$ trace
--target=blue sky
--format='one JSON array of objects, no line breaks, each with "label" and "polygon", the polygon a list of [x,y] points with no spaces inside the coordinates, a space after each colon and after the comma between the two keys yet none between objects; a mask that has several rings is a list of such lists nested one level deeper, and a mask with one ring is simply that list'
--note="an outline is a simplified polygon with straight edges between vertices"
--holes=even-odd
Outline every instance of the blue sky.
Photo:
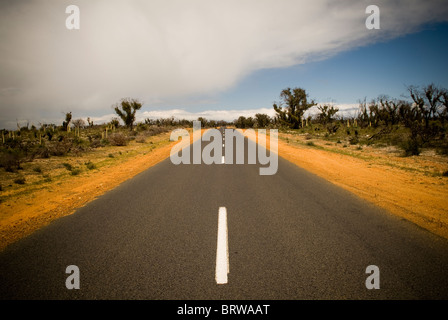
[{"label": "blue sky", "polygon": [[[376,0],[381,13],[381,30],[366,30],[366,7],[373,3],[369,0],[179,0],[115,0],[5,1],[0,1],[0,128],[16,129],[16,124],[62,123],[65,112],[72,112],[74,119],[91,117],[96,123],[109,122],[114,115],[113,106],[127,96],[145,102],[137,118],[174,116],[178,118],[195,119],[200,116],[231,121],[240,115],[249,116],[259,112],[273,114],[272,104],[278,100],[281,90],[288,87],[303,87],[314,101],[350,108],[365,97],[369,100],[385,94],[397,99],[406,93],[406,86],[434,83],[442,87],[448,87],[446,54],[448,45],[448,4],[446,0]],[[68,5],[77,5],[80,13],[80,30],[71,30],[66,27]]]},{"label": "blue sky", "polygon": [[325,60],[284,68],[259,70],[245,78],[235,87],[217,97],[216,107],[227,106],[238,109],[247,108],[272,107],[272,102],[277,100],[281,90],[288,87],[303,87],[312,98],[319,102],[333,102],[337,104],[353,104],[366,97],[368,101],[384,94],[398,99],[407,94],[407,86],[412,85],[420,86],[432,83],[448,89],[448,23],[426,25],[422,31],[400,37],[387,41],[352,49]]}]

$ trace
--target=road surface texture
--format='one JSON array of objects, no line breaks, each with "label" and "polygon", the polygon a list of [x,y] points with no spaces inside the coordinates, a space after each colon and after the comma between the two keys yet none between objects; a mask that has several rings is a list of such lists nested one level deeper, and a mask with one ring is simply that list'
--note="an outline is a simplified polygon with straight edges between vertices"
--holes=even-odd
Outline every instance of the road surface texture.
[{"label": "road surface texture", "polygon": [[[448,241],[378,208],[281,158],[276,175],[264,176],[259,174],[260,164],[173,165],[169,158],[76,211],[10,246],[0,253],[0,299],[71,299],[226,300],[255,299],[259,300],[340,299],[448,299]],[[227,283],[216,284],[218,213],[222,206],[228,215],[226,224],[228,273]],[[66,279],[71,275],[65,272],[69,265],[78,266],[80,289],[67,290]],[[379,289],[367,289],[366,280],[370,274],[365,271],[370,264],[379,268]]]}]

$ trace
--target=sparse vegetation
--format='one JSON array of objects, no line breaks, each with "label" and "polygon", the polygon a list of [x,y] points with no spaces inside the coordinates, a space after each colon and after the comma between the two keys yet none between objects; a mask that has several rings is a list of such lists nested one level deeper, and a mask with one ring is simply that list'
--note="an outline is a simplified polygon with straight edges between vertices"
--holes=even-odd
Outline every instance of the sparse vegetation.
[{"label": "sparse vegetation", "polygon": [[421,87],[408,86],[409,100],[398,100],[384,96],[380,96],[369,103],[365,99],[359,103],[359,110],[350,116],[339,114],[339,109],[331,105],[318,105],[316,114],[306,117],[304,112],[314,105],[314,101],[308,102],[305,90],[287,89],[283,90],[280,95],[286,108],[282,108],[274,104],[274,109],[277,113],[276,117],[271,121],[271,125],[277,128],[282,132],[294,132],[300,135],[306,135],[306,139],[315,138],[335,142],[344,146],[355,145],[361,150],[363,145],[382,147],[392,146],[401,150],[403,156],[419,156],[424,149],[433,149],[440,155],[448,155],[448,139],[447,135],[448,125],[448,117],[447,104],[448,94],[446,89],[438,88],[433,84]]},{"label": "sparse vegetation", "polygon": [[[359,152],[366,146],[378,148],[393,148],[401,151],[402,156],[418,156],[430,150],[437,155],[444,157],[448,155],[448,130],[447,91],[432,84],[421,87],[409,86],[408,91],[409,97],[407,101],[381,96],[369,102],[365,99],[359,102],[358,111],[350,115],[342,114],[338,107],[330,104],[320,105],[309,99],[305,90],[300,88],[282,90],[279,102],[273,106],[276,113],[274,117],[259,113],[252,117],[240,116],[231,123],[203,118],[198,118],[203,128],[233,125],[241,129],[256,128],[278,129],[280,133],[292,133],[285,141],[291,144],[298,143],[297,136],[303,137],[305,145],[316,148],[340,148],[341,152]],[[47,182],[57,180],[53,171],[72,175],[76,175],[101,167],[101,160],[87,161],[84,156],[105,149],[104,157],[111,161],[117,161],[130,156],[129,147],[137,143],[144,148],[143,155],[151,151],[152,137],[177,128],[192,128],[193,121],[171,117],[155,119],[148,119],[135,123],[136,112],[141,109],[142,102],[135,99],[123,99],[114,107],[118,117],[113,117],[108,123],[96,124],[89,117],[85,120],[78,118],[72,119],[72,112],[64,112],[66,118],[59,124],[41,124],[37,127],[28,123],[18,126],[18,130],[1,130],[0,149],[0,173],[8,182],[2,184],[3,190],[20,185],[21,178],[25,177],[27,187],[36,181]],[[44,159],[50,160],[59,158],[52,170],[41,164]],[[316,112],[310,113],[312,106]]]},{"label": "sparse vegetation", "polygon": [[62,163],[62,164],[68,171],[72,171],[73,169],[72,165],[68,163]]},{"label": "sparse vegetation", "polygon": [[14,183],[22,185],[25,184],[26,181],[24,177],[19,177],[15,179],[14,178]]},{"label": "sparse vegetation", "polygon": [[79,168],[73,168],[70,173],[70,174],[74,176],[78,175],[83,171]]},{"label": "sparse vegetation", "polygon": [[[157,147],[169,142],[168,138],[162,143],[157,136],[177,128],[184,128],[192,125],[192,121],[178,120],[173,118],[163,119],[148,119],[140,123],[134,123],[132,131],[126,126],[120,125],[119,118],[112,118],[109,123],[101,124],[96,124],[89,118],[85,120],[78,118],[72,119],[72,113],[68,111],[60,125],[52,124],[41,124],[37,127],[28,123],[18,126],[19,130],[0,130],[0,179],[3,191],[0,196],[0,201],[4,202],[22,193],[26,193],[43,188],[50,183],[56,185],[73,176],[81,176],[89,171],[100,170],[105,166],[127,161],[139,153],[145,154]],[[118,147],[124,151],[117,150]],[[137,147],[134,142],[138,143]]]},{"label": "sparse vegetation", "polygon": [[87,168],[87,169],[91,170],[96,169],[96,165],[90,161],[86,162],[85,164]]},{"label": "sparse vegetation", "polygon": [[37,166],[33,168],[33,171],[37,173],[42,173],[42,170],[40,166]]},{"label": "sparse vegetation", "polygon": [[126,146],[128,142],[128,138],[122,133],[115,133],[109,136],[109,143],[113,146]]}]

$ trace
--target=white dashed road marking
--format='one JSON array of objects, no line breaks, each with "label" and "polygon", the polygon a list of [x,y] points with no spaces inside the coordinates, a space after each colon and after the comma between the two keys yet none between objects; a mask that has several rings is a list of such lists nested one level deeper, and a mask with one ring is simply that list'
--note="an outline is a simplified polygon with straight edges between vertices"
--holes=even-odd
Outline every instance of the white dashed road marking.
[{"label": "white dashed road marking", "polygon": [[215,279],[217,284],[228,284],[229,262],[228,234],[227,221],[227,211],[225,207],[220,207],[218,215],[218,224],[217,245],[216,264]]}]

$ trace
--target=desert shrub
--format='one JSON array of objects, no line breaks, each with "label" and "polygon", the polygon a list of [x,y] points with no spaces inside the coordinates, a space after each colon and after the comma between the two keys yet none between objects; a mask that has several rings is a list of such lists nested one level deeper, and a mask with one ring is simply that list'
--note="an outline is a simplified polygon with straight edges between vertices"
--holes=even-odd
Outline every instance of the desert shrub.
[{"label": "desert shrub", "polygon": [[111,134],[108,140],[112,146],[126,146],[128,141],[125,135],[121,133],[113,133],[115,134]]},{"label": "desert shrub", "polygon": [[92,134],[88,134],[87,137],[89,142],[91,142],[95,140],[101,140],[102,136],[101,133],[94,133]]},{"label": "desert shrub", "polygon": [[421,151],[420,148],[419,144],[416,140],[412,139],[408,139],[400,144],[399,146],[404,152],[404,156],[406,156],[419,155]]},{"label": "desert shrub", "polygon": [[71,149],[73,145],[71,140],[66,139],[58,139],[58,141],[53,142],[49,147],[49,151],[51,155],[56,156],[63,156],[67,154]]},{"label": "desert shrub", "polygon": [[41,173],[42,171],[41,167],[39,166],[37,166],[33,168],[33,171],[37,173]]},{"label": "desert shrub", "polygon": [[62,163],[62,164],[68,171],[72,171],[73,169],[72,165],[68,163]]},{"label": "desert shrub", "polygon": [[90,147],[93,148],[98,148],[103,146],[102,142],[101,144],[101,139],[95,139],[90,142]]},{"label": "desert shrub", "polygon": [[146,141],[145,137],[141,136],[138,137],[134,140],[138,143],[146,143]]},{"label": "desert shrub", "polygon": [[349,138],[349,143],[352,145],[358,144],[359,143],[359,139],[356,135]]},{"label": "desert shrub", "polygon": [[89,150],[88,149],[86,146],[82,145],[76,145],[71,148],[71,153],[73,153],[73,154],[78,156],[79,155]]},{"label": "desert shrub", "polygon": [[436,150],[437,154],[442,155],[443,155],[447,156],[448,154],[448,144],[446,144],[439,146]]},{"label": "desert shrub", "polygon": [[86,167],[90,170],[92,170],[96,168],[96,165],[90,161],[89,161],[85,163]]},{"label": "desert shrub", "polygon": [[81,173],[81,169],[79,168],[75,168],[71,170],[71,175],[75,175],[74,176],[79,174]]},{"label": "desert shrub", "polygon": [[405,134],[393,134],[395,135],[390,135],[389,139],[387,140],[391,145],[395,146],[399,146],[407,139],[407,135]]},{"label": "desert shrub", "polygon": [[339,124],[335,123],[331,123],[326,125],[326,128],[329,134],[335,134],[339,128],[340,126]]},{"label": "desert shrub", "polygon": [[168,129],[162,127],[152,126],[154,127],[150,127],[147,131],[147,133],[149,136],[153,136],[167,131]]},{"label": "desert shrub", "polygon": [[15,179],[14,182],[14,183],[23,185],[26,182],[24,177],[19,177]]},{"label": "desert shrub", "polygon": [[305,144],[308,146],[315,146],[314,142],[310,141]]},{"label": "desert shrub", "polygon": [[47,147],[43,145],[40,145],[34,150],[33,157],[40,158],[49,158],[50,156],[50,149]]},{"label": "desert shrub", "polygon": [[4,151],[0,153],[0,167],[4,167],[7,172],[14,172],[18,170],[22,169],[21,164],[25,159],[24,153],[20,150],[16,149],[11,149],[11,148],[7,150],[2,150]]}]

